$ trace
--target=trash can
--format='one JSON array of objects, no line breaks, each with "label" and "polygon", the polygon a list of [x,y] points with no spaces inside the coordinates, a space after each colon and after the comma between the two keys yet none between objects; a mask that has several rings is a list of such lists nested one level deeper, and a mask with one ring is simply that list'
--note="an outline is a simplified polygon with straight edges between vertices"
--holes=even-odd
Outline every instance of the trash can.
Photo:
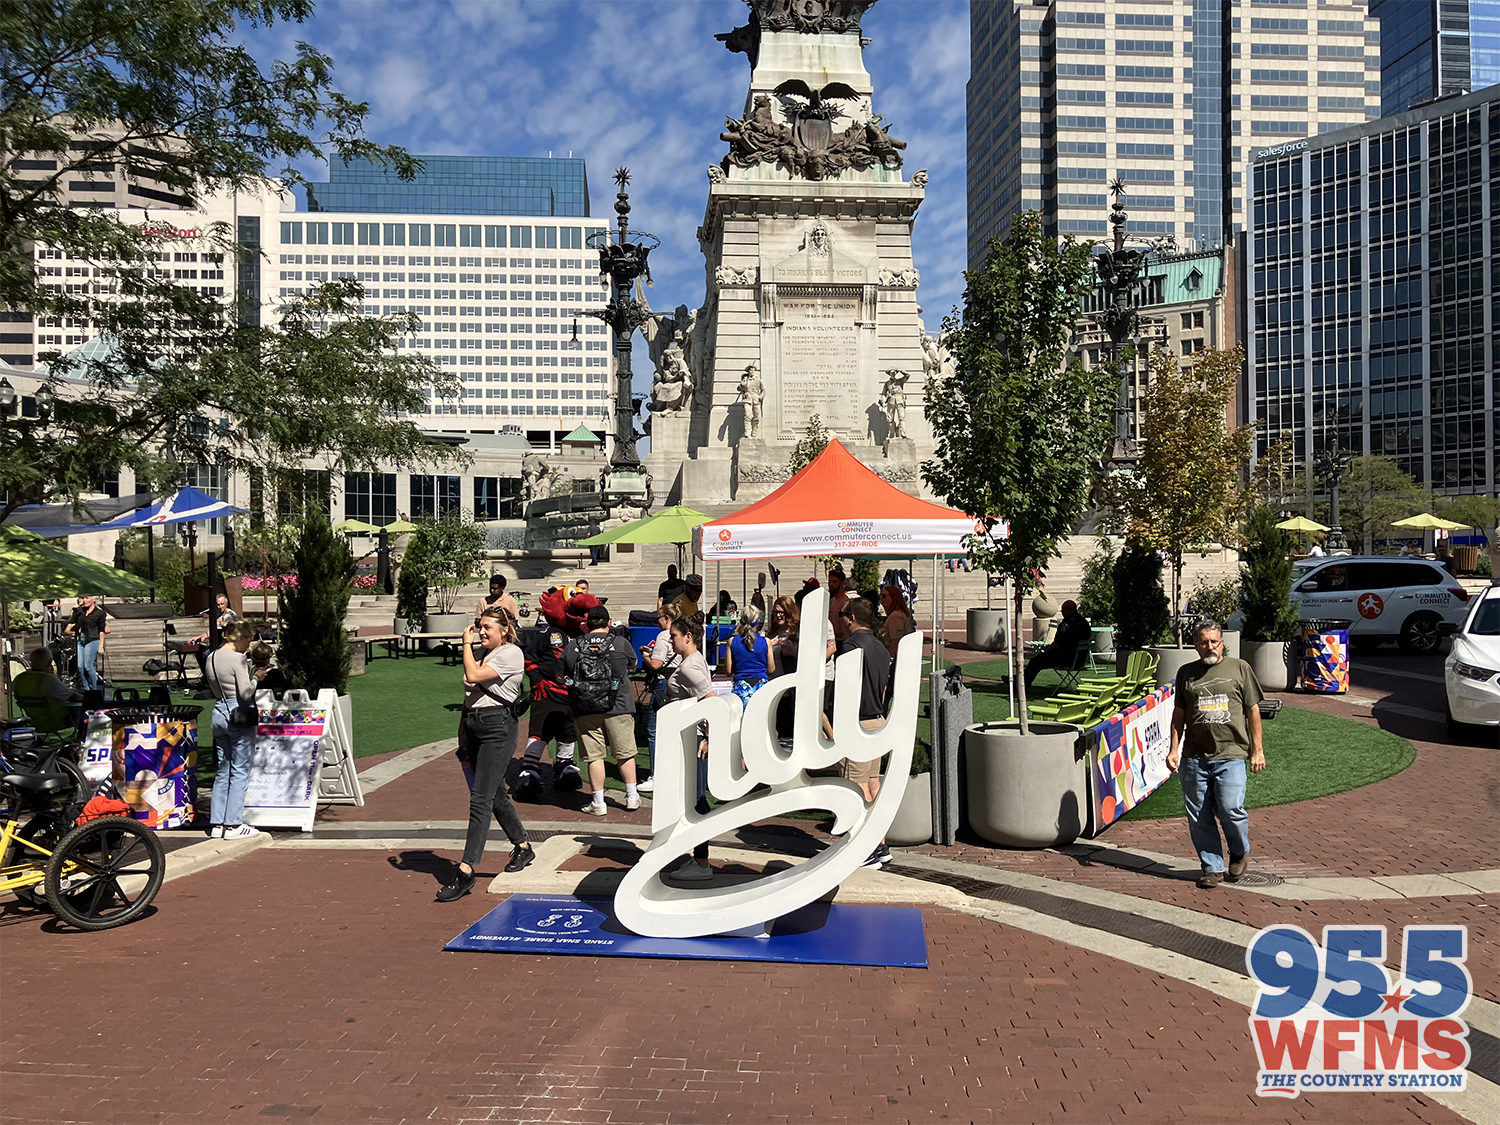
[{"label": "trash can", "polygon": [[1349,686],[1349,620],[1324,619],[1303,621],[1301,634],[1303,691],[1317,693],[1347,693]]},{"label": "trash can", "polygon": [[95,714],[107,715],[112,729],[112,779],[120,797],[131,809],[131,815],[153,830],[190,826],[194,821],[197,790],[198,721],[201,707],[177,705],[111,707]]},{"label": "trash can", "polygon": [[1477,545],[1466,544],[1455,546],[1452,551],[1455,571],[1461,574],[1473,574],[1478,570],[1479,550]]}]

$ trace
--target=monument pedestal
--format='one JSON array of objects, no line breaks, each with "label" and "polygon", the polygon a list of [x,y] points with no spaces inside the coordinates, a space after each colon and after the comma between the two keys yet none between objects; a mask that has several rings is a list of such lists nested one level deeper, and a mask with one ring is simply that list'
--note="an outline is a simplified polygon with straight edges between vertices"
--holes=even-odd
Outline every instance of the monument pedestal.
[{"label": "monument pedestal", "polygon": [[886,460],[898,463],[915,465],[917,461],[917,449],[916,444],[913,440],[905,438],[890,439],[885,443],[884,452]]},{"label": "monument pedestal", "polygon": [[659,502],[672,503],[680,501],[683,496],[682,467],[688,444],[690,418],[686,410],[668,413],[654,413],[650,420],[651,444],[646,460],[646,466],[653,476],[653,488]]},{"label": "monument pedestal", "polygon": [[681,465],[683,503],[691,507],[727,503],[731,498],[732,450],[722,446],[706,446],[699,449]]}]

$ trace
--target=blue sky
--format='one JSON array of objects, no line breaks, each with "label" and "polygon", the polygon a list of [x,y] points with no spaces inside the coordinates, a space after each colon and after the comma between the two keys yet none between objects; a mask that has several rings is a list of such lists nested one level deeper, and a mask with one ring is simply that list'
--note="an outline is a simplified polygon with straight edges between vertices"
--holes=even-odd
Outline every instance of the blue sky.
[{"label": "blue sky", "polygon": [[[704,262],[694,237],[706,200],[705,168],[720,159],[727,147],[718,139],[725,115],[741,116],[748,83],[749,63],[712,38],[745,22],[748,10],[740,0],[457,0],[320,0],[313,20],[246,34],[261,61],[291,57],[300,38],[334,59],[335,88],[369,105],[368,136],[422,154],[581,156],[588,161],[593,215],[613,217],[611,171],[622,163],[632,168],[632,225],[662,237],[651,263],[656,284],[647,297],[655,309],[702,303]],[[930,183],[914,232],[915,257],[922,279],[919,296],[930,332],[961,297],[965,242],[964,86],[968,76],[968,0],[880,0],[863,21],[876,106],[894,135],[907,141],[906,173],[929,168]],[[310,179],[327,179],[325,167],[306,167]]]}]

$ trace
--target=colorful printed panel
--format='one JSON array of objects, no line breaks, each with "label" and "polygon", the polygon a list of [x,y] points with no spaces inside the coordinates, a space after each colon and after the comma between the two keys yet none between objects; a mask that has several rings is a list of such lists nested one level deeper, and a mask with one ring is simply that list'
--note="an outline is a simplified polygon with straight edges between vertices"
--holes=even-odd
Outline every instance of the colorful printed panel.
[{"label": "colorful printed panel", "polygon": [[1304,690],[1319,693],[1346,693],[1349,689],[1349,637],[1347,629],[1326,630],[1309,628],[1304,630],[1302,639],[1303,681]]},{"label": "colorful printed panel", "polygon": [[178,719],[140,714],[116,717],[113,729],[113,778],[121,797],[131,808],[133,815],[154,830],[190,825],[194,820],[197,789],[197,719]]},{"label": "colorful printed panel", "polygon": [[1171,775],[1166,763],[1170,742],[1170,728],[1175,688],[1169,684],[1088,730],[1088,773],[1091,814],[1090,836],[1096,836],[1145,799]]}]

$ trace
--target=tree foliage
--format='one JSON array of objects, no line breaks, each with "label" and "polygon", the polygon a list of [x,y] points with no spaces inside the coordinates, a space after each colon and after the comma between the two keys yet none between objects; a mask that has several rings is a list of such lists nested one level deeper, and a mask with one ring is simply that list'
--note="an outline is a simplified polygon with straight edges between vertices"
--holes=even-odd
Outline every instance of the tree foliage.
[{"label": "tree foliage", "polygon": [[[1008,241],[992,240],[984,268],[966,273],[963,316],[951,315],[944,322],[945,339],[956,366],[950,379],[927,381],[924,409],[936,439],[935,457],[923,464],[924,480],[946,502],[981,521],[983,531],[969,538],[969,556],[982,570],[1006,574],[1015,584],[1017,607],[1083,512],[1096,465],[1112,441],[1119,374],[1107,365],[1090,370],[1067,356],[1067,343],[1079,313],[1079,301],[1094,284],[1089,245],[1048,237],[1036,212],[1017,215]],[[1028,728],[1023,698],[1020,718],[1023,731]]]},{"label": "tree foliage", "polygon": [[424,523],[415,538],[421,541],[427,574],[427,583],[433,588],[439,614],[452,613],[461,588],[479,577],[484,567],[487,536],[485,527],[456,510],[449,510],[436,520]]},{"label": "tree foliage", "polygon": [[419,624],[426,614],[428,591],[428,565],[426,541],[419,531],[409,539],[401,560],[397,588],[396,617]]},{"label": "tree foliage", "polygon": [[793,448],[788,461],[788,474],[794,476],[813,462],[824,450],[834,435],[823,425],[820,414],[813,414],[809,419],[801,437]]},{"label": "tree foliage", "polygon": [[1115,641],[1117,651],[1129,652],[1160,643],[1170,634],[1171,612],[1162,584],[1163,563],[1157,550],[1135,543],[1128,542],[1114,563],[1113,580],[1115,599]]},{"label": "tree foliage", "polygon": [[326,513],[313,509],[306,518],[295,554],[298,585],[279,591],[281,634],[278,653],[280,666],[294,685],[312,692],[331,687],[341,694],[346,692],[351,663],[345,619],[355,576],[354,559],[344,536],[334,533]]},{"label": "tree foliage", "polygon": [[1297,636],[1298,614],[1289,597],[1293,579],[1293,570],[1285,534],[1275,526],[1279,518],[1274,509],[1262,506],[1252,512],[1244,529],[1241,560],[1242,607],[1245,615],[1243,633],[1245,639],[1253,641],[1289,641]]},{"label": "tree foliage", "polygon": [[1100,535],[1097,541],[1095,552],[1086,559],[1083,564],[1078,604],[1080,613],[1094,625],[1112,624],[1115,620],[1115,600],[1113,571],[1116,557],[1112,540],[1106,535]]},{"label": "tree foliage", "polygon": [[[422,409],[421,387],[430,383],[451,394],[458,382],[415,354],[395,355],[395,340],[417,326],[410,316],[362,317],[357,283],[337,281],[283,305],[277,324],[246,323],[220,298],[174,283],[155,267],[159,239],[113,210],[58,206],[70,181],[118,171],[190,206],[212,190],[271,190],[271,177],[301,183],[297,162],[329,150],[339,158],[369,158],[411,175],[419,164],[401,149],[378,146],[361,135],[367,108],[332,89],[332,60],[300,42],[294,60],[261,68],[237,40],[242,27],[301,21],[312,11],[309,0],[67,0],[0,7],[0,305],[44,319],[92,323],[107,346],[93,359],[39,352],[53,405],[41,417],[0,419],[0,487],[8,493],[1,517],[19,503],[76,498],[125,466],[143,487],[170,485],[182,463],[214,463],[233,469],[327,458],[330,468],[369,467],[377,460],[403,465],[441,460],[444,448],[425,444],[415,426],[392,415]],[[38,246],[95,263],[91,292],[72,292],[43,278],[32,251]],[[205,235],[233,277],[238,255],[259,252],[234,245],[236,233],[220,226]],[[38,156],[55,163],[55,170],[21,167]]]},{"label": "tree foliage", "polygon": [[1180,610],[1183,555],[1190,548],[1205,549],[1210,542],[1235,544],[1239,473],[1248,459],[1254,427],[1249,424],[1228,430],[1227,409],[1234,395],[1244,356],[1239,348],[1229,351],[1210,349],[1185,373],[1171,354],[1160,350],[1151,356],[1151,385],[1145,396],[1141,454],[1134,471],[1108,478],[1108,496],[1131,542],[1163,551],[1172,567],[1171,605],[1174,615]]}]

